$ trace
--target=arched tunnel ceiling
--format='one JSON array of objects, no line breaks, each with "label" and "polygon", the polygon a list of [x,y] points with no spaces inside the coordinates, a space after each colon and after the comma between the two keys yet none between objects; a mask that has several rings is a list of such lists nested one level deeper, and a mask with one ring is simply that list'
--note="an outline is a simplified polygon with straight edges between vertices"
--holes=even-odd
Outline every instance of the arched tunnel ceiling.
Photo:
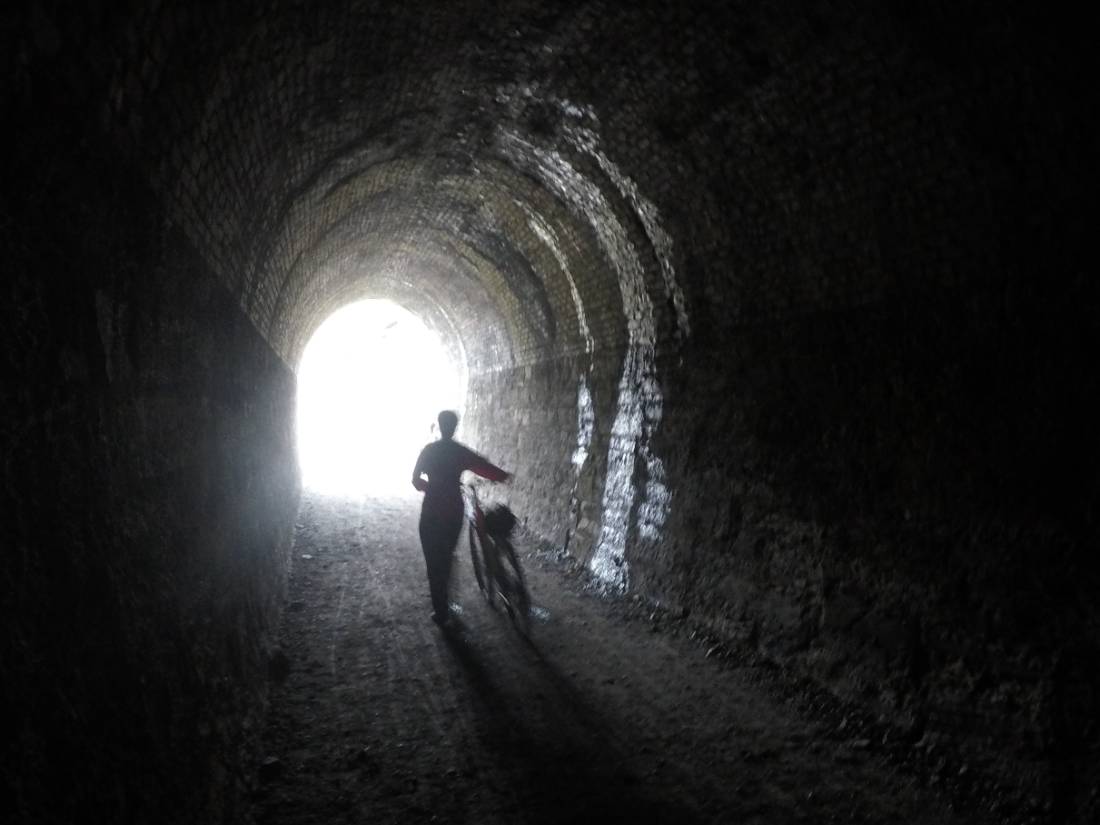
[{"label": "arched tunnel ceiling", "polygon": [[[387,294],[402,283],[417,283],[409,308],[418,311],[418,300],[449,309],[470,328],[466,345],[477,363],[506,365],[552,351],[571,351],[586,346],[581,328],[575,319],[580,291],[560,288],[576,272],[606,267],[574,218],[543,190],[502,164],[489,164],[458,174],[449,158],[433,158],[377,164],[346,174],[330,187],[323,179],[288,212],[284,240],[252,280],[253,293],[245,297],[254,316],[269,319],[267,331],[280,349],[296,353],[303,333],[313,328],[331,308],[329,298],[335,294]],[[562,318],[572,321],[563,330],[558,327]]]},{"label": "arched tunnel ceiling", "polygon": [[[196,48],[201,70],[175,74],[171,65],[144,67],[145,77],[116,79],[119,88],[155,88],[156,92],[118,103],[120,123],[127,105],[140,105],[144,118],[175,124],[172,137],[142,147],[158,184],[189,232],[276,350],[294,365],[311,331],[342,302],[359,297],[391,297],[432,322],[483,371],[613,345],[628,337],[630,290],[665,290],[679,331],[686,331],[686,308],[675,279],[672,240],[649,198],[604,150],[599,109],[600,45],[622,24],[659,34],[660,25],[595,4],[368,3],[332,2],[303,7],[293,3],[268,4],[260,16],[226,20],[223,34]],[[151,11],[143,26],[153,43],[204,27],[184,11]],[[645,77],[619,78],[611,99],[635,106],[646,84]],[[559,65],[562,54],[586,67]]]}]

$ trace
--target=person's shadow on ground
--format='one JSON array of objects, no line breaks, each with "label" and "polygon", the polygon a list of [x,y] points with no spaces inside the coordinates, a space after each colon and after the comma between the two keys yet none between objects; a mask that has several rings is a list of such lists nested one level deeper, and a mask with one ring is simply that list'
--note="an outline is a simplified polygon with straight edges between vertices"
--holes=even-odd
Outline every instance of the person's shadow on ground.
[{"label": "person's shadow on ground", "polygon": [[[444,630],[443,639],[470,685],[474,711],[485,740],[485,750],[495,754],[503,774],[511,776],[512,789],[524,807],[524,822],[549,823],[596,821],[603,823],[693,823],[701,821],[697,813],[659,789],[649,788],[628,767],[623,731],[617,730],[615,720],[604,717],[583,698],[579,689],[528,639],[516,634],[517,659],[525,649],[524,662],[535,656],[527,682],[539,688],[530,695],[516,695],[494,677],[493,666],[471,640],[460,620]],[[540,707],[525,711],[525,705],[538,702]]]}]

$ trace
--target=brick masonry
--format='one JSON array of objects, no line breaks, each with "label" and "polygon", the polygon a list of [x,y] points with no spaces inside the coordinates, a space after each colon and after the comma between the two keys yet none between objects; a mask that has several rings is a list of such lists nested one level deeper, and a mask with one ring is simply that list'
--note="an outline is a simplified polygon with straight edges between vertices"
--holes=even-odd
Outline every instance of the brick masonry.
[{"label": "brick masonry", "polygon": [[271,631],[280,614],[299,487],[293,440],[294,379],[181,232],[166,221],[147,184],[120,163],[116,149],[87,128],[78,100],[67,109],[46,104],[60,89],[41,82],[35,89],[37,106],[20,109],[21,136],[5,178],[0,238],[5,263],[0,328],[3,379],[2,474],[3,552],[0,556],[0,698],[3,720],[1,812],[5,822],[239,822],[250,777],[240,767],[254,752],[252,737],[263,711]]},{"label": "brick masonry", "polygon": [[[1066,23],[1018,4],[936,3],[888,10],[867,2],[780,4],[684,2],[647,10],[601,2],[492,4],[448,2],[215,4],[207,11],[148,2],[57,17],[37,2],[12,13],[8,107],[33,137],[13,159],[22,183],[5,202],[4,249],[20,276],[10,282],[19,323],[7,326],[17,384],[54,388],[13,400],[11,433],[38,432],[22,456],[68,454],[120,483],[94,485],[122,497],[91,509],[117,520],[173,525],[157,541],[185,534],[196,559],[218,556],[227,530],[195,531],[195,514],[214,512],[262,553],[259,601],[277,600],[286,503],[295,497],[289,441],[293,367],[311,333],[331,311],[355,297],[393,297],[439,330],[471,377],[466,437],[516,471],[513,504],[536,534],[594,567],[606,582],[758,645],[770,656],[924,743],[942,740],[1058,821],[1089,821],[1097,806],[1096,557],[1096,293],[1086,217],[1094,166],[1089,51]],[[219,446],[196,452],[193,443],[241,445],[264,505],[243,504]],[[84,429],[44,410],[88,410],[100,361],[123,382],[101,377],[113,405]],[[165,462],[162,503],[131,503],[146,461]],[[239,625],[253,677],[268,608]],[[147,351],[148,366],[89,354]],[[84,514],[83,493],[65,488],[56,500]],[[175,580],[168,561],[152,563],[147,575]],[[89,276],[64,262],[88,260]]]}]

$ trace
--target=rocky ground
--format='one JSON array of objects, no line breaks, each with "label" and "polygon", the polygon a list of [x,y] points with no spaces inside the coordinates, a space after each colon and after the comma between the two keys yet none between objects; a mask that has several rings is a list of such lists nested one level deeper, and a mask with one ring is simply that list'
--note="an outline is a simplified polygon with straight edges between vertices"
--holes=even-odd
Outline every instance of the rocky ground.
[{"label": "rocky ground", "polygon": [[536,612],[528,641],[483,602],[475,586],[464,541],[460,546],[453,596],[459,610],[457,626],[446,633],[430,621],[426,580],[416,532],[416,497],[352,501],[307,495],[302,504],[280,651],[272,661],[272,696],[256,783],[255,816],[262,825],[351,822],[601,823],[983,822],[976,809],[903,762],[874,729],[792,684],[750,654],[707,639],[682,618],[656,614],[634,602],[601,598],[587,588],[584,576],[549,555],[522,548]]}]

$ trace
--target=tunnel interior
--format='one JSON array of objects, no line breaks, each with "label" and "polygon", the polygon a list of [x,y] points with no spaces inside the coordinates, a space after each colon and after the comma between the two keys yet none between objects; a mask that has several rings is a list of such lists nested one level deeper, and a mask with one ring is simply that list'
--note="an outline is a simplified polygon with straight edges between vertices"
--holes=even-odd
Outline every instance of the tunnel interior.
[{"label": "tunnel interior", "polygon": [[6,798],[23,821],[77,821],[88,804],[130,821],[234,821],[244,808],[274,629],[282,610],[300,479],[295,439],[296,369],[313,334],[332,313],[359,300],[392,300],[437,335],[466,390],[462,438],[515,472],[510,501],[532,539],[574,558],[611,598],[636,598],[754,647],[791,672],[891,721],[900,736],[946,742],[1020,798],[1042,798],[1058,821],[1090,821],[1098,773],[1097,442],[1097,293],[1086,214],[1095,162],[1094,103],[1083,33],[1024,4],[932,3],[886,9],[856,0],[798,7],[698,1],[637,8],[598,2],[243,2],[194,7],[147,1],[121,5],[24,2],[5,9],[3,102],[14,140],[5,155],[0,234],[5,263],[3,648]]}]

